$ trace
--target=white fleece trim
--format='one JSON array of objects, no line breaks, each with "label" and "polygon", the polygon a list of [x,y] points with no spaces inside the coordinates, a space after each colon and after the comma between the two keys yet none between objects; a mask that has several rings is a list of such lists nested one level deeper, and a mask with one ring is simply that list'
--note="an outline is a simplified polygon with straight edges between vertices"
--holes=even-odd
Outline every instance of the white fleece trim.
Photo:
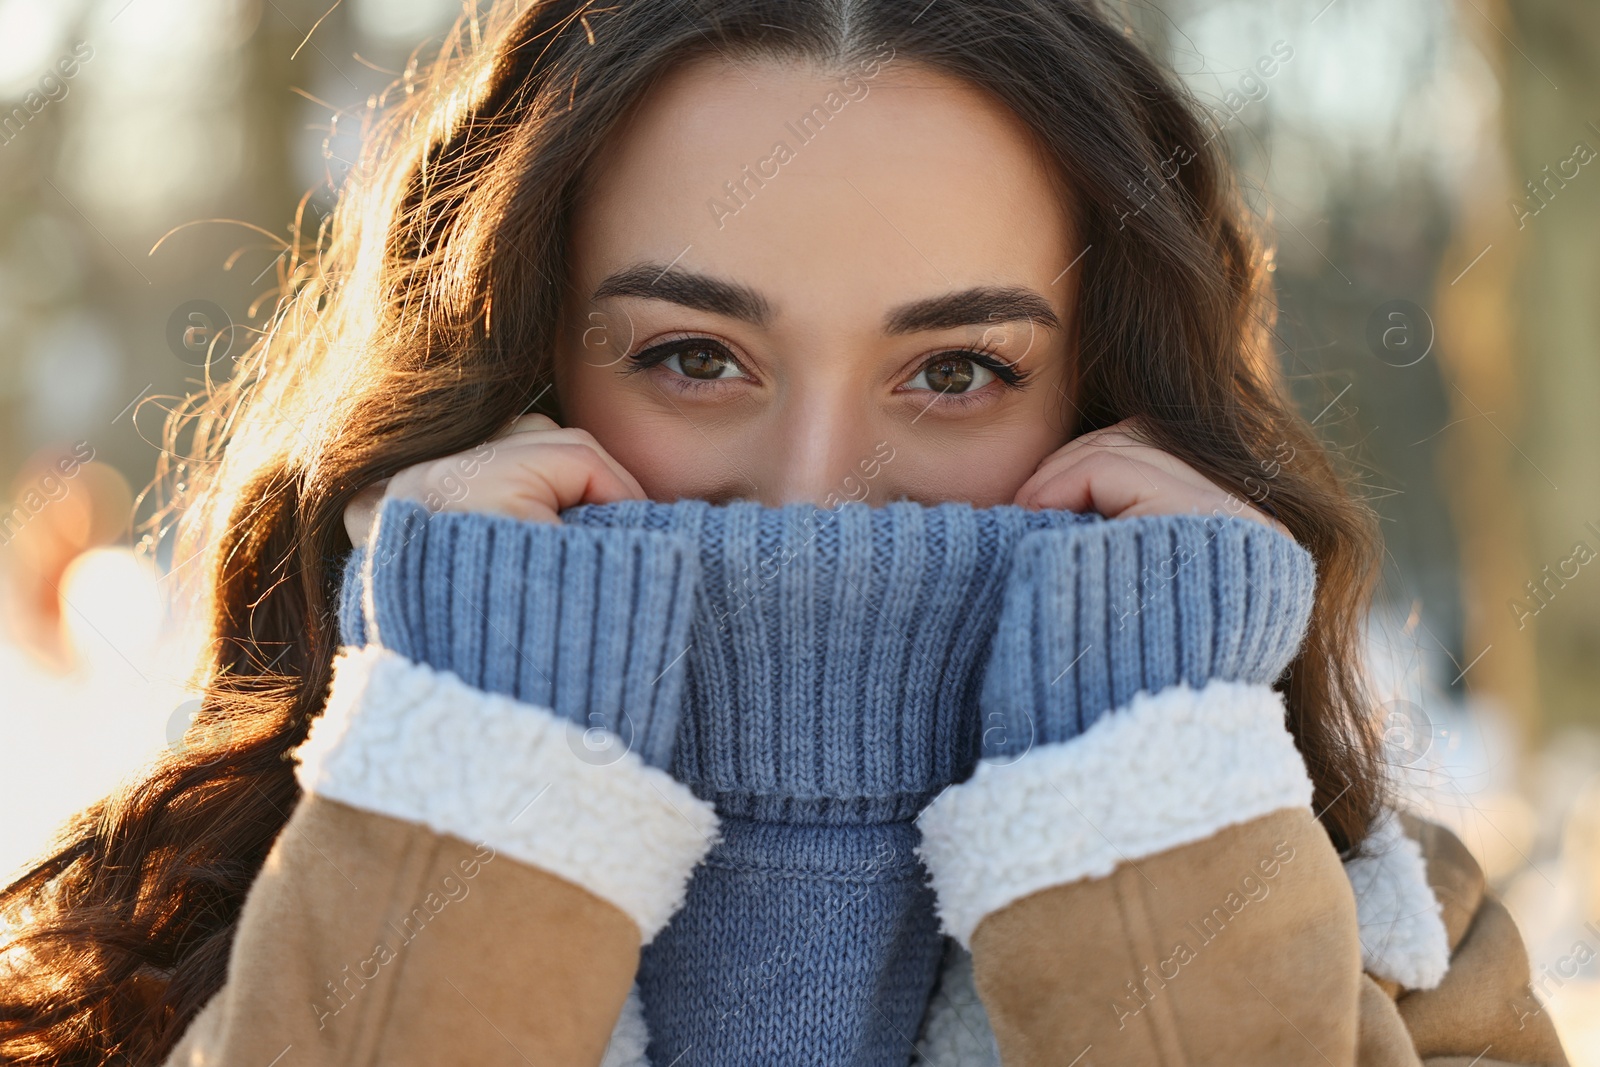
[{"label": "white fleece trim", "polygon": [[1117,865],[1203,839],[1224,828],[1282,809],[1309,806],[1313,788],[1286,724],[1282,697],[1266,685],[1213,681],[1196,691],[1184,683],[1152,695],[1142,692],[1071,741],[1036,747],[1015,763],[981,762],[969,780],[946,789],[917,817],[923,840],[917,851],[931,875],[938,899],[942,930],[970,949],[971,935],[982,918],[1031,893],[1084,878],[1109,875]]},{"label": "white fleece trim", "polygon": [[1343,865],[1355,895],[1364,969],[1372,974],[1399,983],[1407,989],[1432,989],[1439,985],[1449,967],[1450,951],[1440,903],[1429,882],[1420,844],[1405,834],[1394,812],[1386,810],[1371,829],[1362,854]]},{"label": "white fleece trim", "polygon": [[648,1038],[648,1028],[643,1012],[642,1000],[637,982],[635,982],[624,1004],[599,1067],[651,1067],[647,1056]]},{"label": "white fleece trim", "polygon": [[469,686],[453,673],[435,670],[375,645],[344,649],[335,660],[333,685],[325,709],[298,750],[296,773],[302,788],[356,807],[423,824],[472,842],[485,842],[513,858],[565,878],[620,908],[636,922],[647,945],[682,904],[691,873],[721,834],[714,806],[631,751],[605,766],[584,761],[583,729],[543,708]]}]

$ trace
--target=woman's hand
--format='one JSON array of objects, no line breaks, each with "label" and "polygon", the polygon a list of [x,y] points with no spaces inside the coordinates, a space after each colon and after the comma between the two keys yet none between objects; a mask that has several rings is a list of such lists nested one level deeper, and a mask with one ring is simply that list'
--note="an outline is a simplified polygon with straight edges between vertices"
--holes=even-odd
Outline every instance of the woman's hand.
[{"label": "woman's hand", "polygon": [[364,546],[372,521],[383,498],[417,499],[434,512],[448,510],[481,512],[540,522],[559,523],[558,511],[583,503],[604,503],[646,497],[637,480],[599,445],[587,430],[560,427],[546,415],[523,415],[499,434],[476,449],[418,463],[360,492],[346,508],[344,519],[353,546]]},{"label": "woman's hand", "polygon": [[1130,419],[1076,438],[1043,460],[1013,498],[1015,504],[1027,507],[1096,512],[1108,518],[1171,514],[1215,514],[1248,518],[1292,537],[1286,526],[1213,483],[1184,462],[1148,444],[1138,436],[1136,420]]}]

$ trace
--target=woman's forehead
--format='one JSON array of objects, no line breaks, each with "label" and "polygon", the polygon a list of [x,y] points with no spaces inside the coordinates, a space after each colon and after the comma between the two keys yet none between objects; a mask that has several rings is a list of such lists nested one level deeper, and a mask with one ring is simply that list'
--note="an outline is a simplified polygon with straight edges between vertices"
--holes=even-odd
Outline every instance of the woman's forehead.
[{"label": "woman's forehead", "polygon": [[870,69],[827,70],[797,63],[696,61],[664,78],[599,156],[575,221],[575,275],[590,290],[601,277],[636,262],[672,263],[747,282],[777,298],[851,300],[876,308],[933,289],[961,289],[976,285],[1027,285],[1045,291],[1071,257],[1068,212],[1046,161],[1021,121],[990,95],[959,80],[902,59],[889,58]]}]

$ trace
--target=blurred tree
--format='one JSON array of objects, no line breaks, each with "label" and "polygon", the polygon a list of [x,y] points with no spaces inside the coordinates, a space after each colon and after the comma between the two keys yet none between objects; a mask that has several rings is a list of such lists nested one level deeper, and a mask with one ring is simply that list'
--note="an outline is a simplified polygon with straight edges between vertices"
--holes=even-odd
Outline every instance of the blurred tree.
[{"label": "blurred tree", "polygon": [[1600,423],[1592,410],[1600,391],[1600,241],[1600,126],[1600,7],[1577,0],[1462,0],[1462,19],[1493,63],[1505,96],[1500,116],[1503,144],[1481,145],[1479,173],[1464,202],[1454,248],[1436,285],[1442,348],[1450,368],[1452,420],[1463,425],[1451,438],[1445,466],[1463,544],[1470,650],[1486,650],[1470,681],[1477,690],[1494,694],[1510,707],[1529,749],[1553,726],[1600,722],[1600,473]]},{"label": "blurred tree", "polygon": [[1550,724],[1600,724],[1600,421],[1594,408],[1600,399],[1600,6],[1589,0],[1509,0],[1510,32],[1517,52],[1505,55],[1505,131],[1513,167],[1511,202],[1500,207],[1508,221],[1516,218],[1515,246],[1520,265],[1515,287],[1512,358],[1523,376],[1528,414],[1524,448],[1530,461],[1519,470],[1518,490],[1530,524],[1531,562],[1514,597],[1523,610],[1499,601],[1492,608],[1523,621],[1535,638],[1539,684]]},{"label": "blurred tree", "polygon": [[[1442,436],[1440,466],[1461,544],[1466,644],[1474,661],[1465,682],[1473,692],[1494,699],[1510,713],[1525,753],[1539,731],[1542,717],[1532,643],[1504,607],[1528,577],[1527,526],[1523,509],[1512,505],[1524,492],[1523,476],[1537,477],[1530,464],[1518,456],[1516,440],[1523,432],[1522,380],[1514,353],[1512,294],[1516,268],[1514,230],[1505,207],[1504,155],[1501,145],[1493,140],[1477,145],[1471,169],[1478,179],[1463,184],[1452,244],[1434,281],[1440,355],[1449,384],[1450,431]],[[1508,45],[1496,26],[1505,22],[1501,10],[1474,8],[1475,0],[1461,0],[1461,21],[1494,68],[1497,82],[1503,86]]]}]

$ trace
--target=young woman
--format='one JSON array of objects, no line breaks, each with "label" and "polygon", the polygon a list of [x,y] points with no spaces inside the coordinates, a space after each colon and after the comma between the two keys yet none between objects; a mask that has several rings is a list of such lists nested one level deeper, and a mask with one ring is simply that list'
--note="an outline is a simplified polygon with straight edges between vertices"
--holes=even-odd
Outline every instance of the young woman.
[{"label": "young woman", "polygon": [[644,0],[603,8],[551,0],[473,22],[430,78],[408,79],[245,369],[195,408],[198,500],[181,501],[214,618],[203,722],[145,781],[84,813],[2,899],[9,923],[0,1049],[14,1063],[983,1064],[1153,1063],[1525,1064],[1566,1062],[1532,996],[1520,938],[1459,841],[1387,804],[1359,676],[1357,635],[1374,557],[1373,524],[1284,396],[1275,367],[1265,266],[1197,109],[1106,12],[1075,0]]}]

